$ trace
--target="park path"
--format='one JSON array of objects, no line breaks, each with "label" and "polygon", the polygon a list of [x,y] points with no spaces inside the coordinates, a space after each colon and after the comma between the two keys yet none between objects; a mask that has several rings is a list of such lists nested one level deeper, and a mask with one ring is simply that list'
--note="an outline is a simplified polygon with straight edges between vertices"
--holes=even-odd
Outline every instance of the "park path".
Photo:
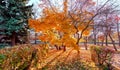
[{"label": "park path", "polygon": [[[88,62],[88,64],[95,65],[93,61],[91,59],[91,55],[90,50],[86,50],[83,48],[80,49],[80,54],[76,53],[78,52],[72,48],[67,49],[66,51],[60,50],[59,51],[55,50],[51,50],[46,57],[45,56],[41,63],[39,63],[38,67],[40,70],[45,67],[49,67],[53,68],[51,67],[55,65],[59,62],[66,62],[66,63],[70,61],[71,61],[77,57],[80,57],[82,61]],[[120,54],[115,54],[114,58],[114,62],[113,66],[114,66],[119,70],[120,70],[119,67],[120,69],[120,64],[119,66],[120,62]],[[47,70],[51,70],[53,69],[49,69]]]},{"label": "park path", "polygon": [[39,63],[38,68],[40,69],[46,66],[46,65],[57,57],[61,55],[63,53],[62,49],[61,51],[57,51],[49,53],[42,61],[42,62]]},{"label": "park path", "polygon": [[74,49],[69,49],[71,50],[67,50],[58,57],[56,58],[52,61],[51,62],[51,63],[47,65],[50,66],[56,65],[57,62],[64,62],[65,60],[68,56],[73,50]]},{"label": "park path", "polygon": [[[82,60],[92,62],[91,58],[90,55],[91,57],[90,52],[87,52],[89,51],[82,49],[81,51],[80,49],[80,54],[78,54],[78,52],[72,48],[70,48],[65,51],[61,50],[59,51],[55,51],[49,52],[49,54],[43,59],[41,63],[39,63],[39,66],[38,66],[40,70],[45,67],[49,67],[53,68],[51,67],[55,65],[59,62],[66,62],[66,63],[73,60],[74,59],[80,57]],[[51,70],[50,68],[49,70]]]},{"label": "park path", "polygon": [[68,56],[69,54],[70,56],[70,51],[71,53],[73,49],[68,50],[64,51],[63,50],[52,52],[49,53],[45,58],[45,60],[44,58],[40,64],[39,62],[38,68],[41,69],[44,67],[48,66],[52,66],[56,64],[57,62],[61,61],[65,61],[65,60]]},{"label": "park path", "polygon": [[114,55],[113,58],[113,66],[119,70],[120,70],[120,53],[118,53]]}]

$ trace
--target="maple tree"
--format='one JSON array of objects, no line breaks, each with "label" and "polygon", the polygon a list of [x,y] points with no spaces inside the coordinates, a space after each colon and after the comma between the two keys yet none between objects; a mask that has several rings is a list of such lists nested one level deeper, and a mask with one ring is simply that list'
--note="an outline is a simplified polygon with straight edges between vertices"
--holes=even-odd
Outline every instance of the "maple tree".
[{"label": "maple tree", "polygon": [[34,29],[37,32],[42,31],[42,35],[40,36],[40,40],[44,41],[45,42],[49,42],[49,44],[53,45],[57,45],[57,47],[76,47],[74,48],[78,49],[80,38],[81,40],[83,36],[88,36],[90,33],[92,29],[93,28],[89,26],[92,24],[94,24],[94,18],[100,13],[102,12],[100,11],[104,6],[105,6],[108,1],[107,2],[106,1],[104,5],[100,7],[97,11],[99,11],[101,12],[94,12],[94,11],[93,7],[94,9],[95,2],[94,2],[91,0],[84,0],[86,1],[80,0],[73,1],[71,0],[64,0],[63,3],[63,9],[61,12],[58,7],[54,6],[50,0],[45,0],[43,1],[45,6],[44,7],[42,13],[43,13],[43,17],[42,15],[39,19],[29,19],[29,23],[30,27]]},{"label": "maple tree", "polygon": [[[63,19],[64,14],[63,16],[62,13],[53,14],[52,11],[50,14],[50,10],[48,15],[47,13],[47,16],[40,21],[38,20],[34,20],[30,19],[29,22],[31,27],[35,29],[35,31],[42,31],[42,36],[40,36],[40,39],[45,42],[49,42],[50,44],[55,45],[62,46],[63,44],[67,45],[67,41],[68,43],[67,39],[72,39],[70,36],[71,32],[72,34],[71,29],[73,31],[72,27],[73,29],[72,24],[71,26],[68,22],[68,19],[64,19],[64,21],[62,21]],[[58,16],[61,16],[59,19]],[[70,31],[68,31],[69,28]],[[40,24],[39,26],[37,25]],[[33,24],[34,22],[34,26]],[[63,42],[65,43],[62,43]]]}]

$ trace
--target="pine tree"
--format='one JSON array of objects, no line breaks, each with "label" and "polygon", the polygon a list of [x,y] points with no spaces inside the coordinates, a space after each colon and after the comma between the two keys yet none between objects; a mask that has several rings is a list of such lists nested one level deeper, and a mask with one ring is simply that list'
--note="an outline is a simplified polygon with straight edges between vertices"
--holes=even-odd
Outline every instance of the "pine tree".
[{"label": "pine tree", "polygon": [[27,21],[28,23],[28,19],[31,15],[32,14],[31,9],[32,6],[26,6],[26,2],[28,1],[24,0],[1,0],[0,3],[0,35],[3,35],[8,37],[8,39],[9,37],[11,41],[11,45],[15,45],[17,40],[18,36],[22,36],[22,37],[26,35],[27,33],[28,26]]}]

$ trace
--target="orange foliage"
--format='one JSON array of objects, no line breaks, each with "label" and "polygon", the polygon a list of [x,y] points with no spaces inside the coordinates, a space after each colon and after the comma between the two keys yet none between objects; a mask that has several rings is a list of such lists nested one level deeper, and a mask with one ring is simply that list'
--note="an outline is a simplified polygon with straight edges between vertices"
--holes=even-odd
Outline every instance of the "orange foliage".
[{"label": "orange foliage", "polygon": [[[38,19],[29,19],[29,21],[28,21],[31,28],[32,28],[37,32],[42,31],[42,35],[38,38],[41,40],[45,42],[49,42],[50,44],[55,45],[55,44],[60,46],[60,45],[64,44],[65,46],[70,47],[72,46],[76,48],[77,47],[79,46],[77,45],[76,44],[76,40],[74,36],[72,35],[76,34],[77,31],[74,24],[71,22],[73,21],[70,17],[66,16],[68,15],[67,10],[68,12],[68,5],[67,7],[68,1],[69,0],[64,0],[64,4],[63,2],[64,5],[63,12],[59,12],[59,11],[54,12],[49,8],[45,8],[43,11],[44,16]],[[89,19],[87,19],[87,18],[91,18],[89,17],[93,16],[93,13],[89,12],[85,10],[84,9],[82,16],[80,17],[84,17],[85,15],[85,18],[82,18],[80,20],[79,16],[77,16],[73,14],[71,14],[76,21],[80,21],[80,22],[84,20],[86,17],[86,19],[85,21],[81,23],[79,23],[81,24],[77,26],[79,27],[77,27],[79,31],[82,31],[85,27],[89,21]],[[90,31],[90,29],[88,29],[84,32],[82,33],[85,35],[89,35]],[[55,9],[54,6],[53,8]]]},{"label": "orange foliage", "polygon": [[86,36],[88,36],[90,33],[90,31],[84,31],[83,35]]}]

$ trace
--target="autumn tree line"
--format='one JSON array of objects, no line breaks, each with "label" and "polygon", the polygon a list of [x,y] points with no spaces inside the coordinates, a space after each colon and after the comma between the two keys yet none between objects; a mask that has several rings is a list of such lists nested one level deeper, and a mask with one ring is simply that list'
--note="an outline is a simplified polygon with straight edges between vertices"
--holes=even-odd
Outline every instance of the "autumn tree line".
[{"label": "autumn tree line", "polygon": [[[27,31],[28,29],[33,29],[35,32],[40,32],[42,34],[39,36],[39,38],[42,42],[45,42],[48,45],[56,47],[57,49],[60,49],[60,47],[63,47],[65,51],[66,50],[66,47],[74,47],[77,51],[80,45],[81,40],[84,39],[84,43],[87,50],[87,42],[92,42],[96,45],[100,42],[101,42],[100,45],[104,46],[108,46],[108,43],[110,39],[112,43],[115,50],[117,51],[116,44],[115,44],[114,35],[116,33],[116,36],[119,43],[119,46],[120,46],[120,36],[119,36],[119,5],[114,0],[107,0],[105,2],[101,3],[97,1],[96,2],[92,0],[40,0],[39,8],[38,9],[41,9],[42,11],[40,13],[42,13],[42,15],[38,15],[39,16],[39,18],[33,18],[31,17],[32,14],[34,16],[34,14],[31,13],[36,13],[32,11],[32,5],[29,6],[26,6],[26,0],[20,0],[20,2],[15,0],[10,0],[6,2],[5,0],[2,0],[0,6],[0,28],[2,32],[1,34],[1,37],[3,35],[9,36],[10,39],[12,44],[12,45],[15,45],[17,41],[16,41],[18,38],[22,38],[23,37],[26,38],[25,40],[27,41],[29,39],[27,38],[28,34],[27,34]],[[18,5],[19,3],[23,3],[23,4]],[[19,36],[20,34],[22,34],[23,36]],[[26,35],[23,35],[24,33],[26,33]],[[6,13],[3,13],[3,12],[6,12]],[[21,33],[23,31],[24,33]],[[4,9],[3,7],[5,7]]]}]

